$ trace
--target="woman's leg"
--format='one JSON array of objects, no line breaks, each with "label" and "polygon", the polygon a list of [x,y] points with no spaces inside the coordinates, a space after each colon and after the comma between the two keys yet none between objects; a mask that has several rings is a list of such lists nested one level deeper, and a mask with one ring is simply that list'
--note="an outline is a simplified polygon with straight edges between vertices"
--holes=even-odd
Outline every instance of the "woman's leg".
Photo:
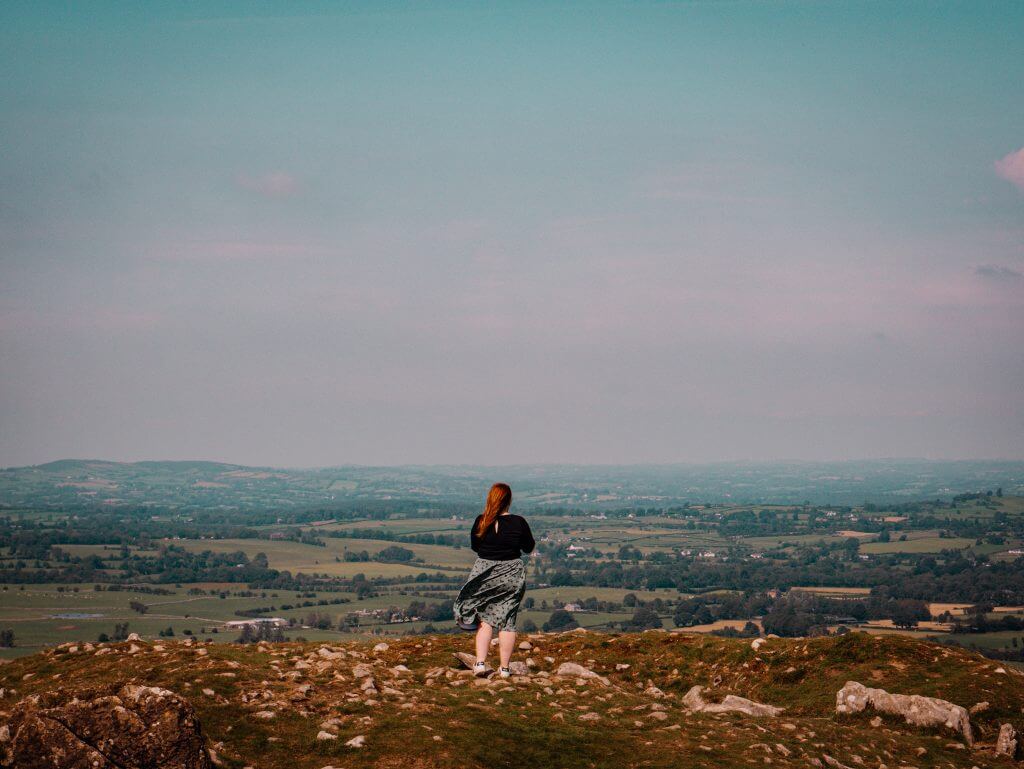
[{"label": "woman's leg", "polygon": [[493,629],[491,625],[481,620],[480,625],[476,634],[476,658],[477,662],[486,661],[487,656],[493,634]]},{"label": "woman's leg", "polygon": [[515,645],[516,633],[515,631],[500,630],[499,635],[499,649],[500,663],[501,667],[508,668]]}]

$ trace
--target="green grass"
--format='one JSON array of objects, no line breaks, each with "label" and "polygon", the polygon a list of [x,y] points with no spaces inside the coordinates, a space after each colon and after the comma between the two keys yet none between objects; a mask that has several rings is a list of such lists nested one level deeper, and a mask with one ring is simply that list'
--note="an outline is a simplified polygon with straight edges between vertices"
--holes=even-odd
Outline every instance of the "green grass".
[{"label": "green grass", "polygon": [[889,542],[869,542],[861,545],[860,552],[870,554],[905,553],[936,553],[944,549],[959,550],[974,546],[975,540],[964,538],[943,538],[936,536],[922,536],[908,539],[901,542],[895,537]]},{"label": "green grass", "polygon": [[271,568],[309,574],[316,573],[331,576],[350,578],[360,572],[368,578],[412,576],[425,572],[429,573],[441,570],[462,572],[476,557],[468,548],[461,552],[452,548],[421,545],[400,545],[414,551],[440,557],[446,564],[426,563],[392,563],[335,561],[336,557],[343,559],[346,549],[356,552],[366,550],[372,554],[394,543],[372,540],[326,539],[326,548],[290,541],[239,539],[205,540],[176,540],[174,544],[195,552],[209,551],[218,553],[245,552],[250,558],[261,552],[266,554]]}]

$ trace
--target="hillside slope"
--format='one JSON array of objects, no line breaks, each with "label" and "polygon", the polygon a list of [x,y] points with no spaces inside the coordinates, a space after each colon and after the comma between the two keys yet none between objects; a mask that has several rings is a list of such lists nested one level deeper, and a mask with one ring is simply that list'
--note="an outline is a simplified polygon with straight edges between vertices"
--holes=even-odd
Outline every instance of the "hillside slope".
[{"label": "hillside slope", "polygon": [[[216,765],[265,769],[340,767],[743,767],[747,766],[990,767],[1021,765],[993,751],[1000,724],[1024,727],[1024,674],[970,653],[900,637],[875,637],[857,633],[826,639],[767,639],[755,650],[749,641],[655,631],[634,636],[577,632],[523,636],[532,647],[516,653],[524,674],[507,679],[475,679],[459,668],[452,652],[470,650],[469,636],[417,636],[386,644],[289,644],[250,646],[180,642],[69,645],[0,666],[0,722],[16,717],[29,695],[116,687],[126,683],[160,687],[181,695],[193,705]],[[911,727],[898,716],[836,716],[836,693],[848,680],[898,693],[937,696],[972,710],[973,748],[951,730]],[[702,685],[706,701],[717,702],[730,693],[786,709],[776,717],[691,712],[683,698],[693,685]],[[572,662],[595,674],[567,668]],[[0,726],[0,742],[10,736]]]}]

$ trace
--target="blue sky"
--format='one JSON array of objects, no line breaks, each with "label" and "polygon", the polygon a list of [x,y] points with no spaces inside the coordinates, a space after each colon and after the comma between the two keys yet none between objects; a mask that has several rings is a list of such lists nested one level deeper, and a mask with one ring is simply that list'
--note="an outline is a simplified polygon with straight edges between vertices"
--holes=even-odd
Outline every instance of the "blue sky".
[{"label": "blue sky", "polygon": [[1024,457],[1024,31],[1021,3],[707,2],[569,4],[389,3],[5,3],[0,9],[0,430],[0,466],[70,457],[215,459],[266,464],[712,461],[726,458]]}]

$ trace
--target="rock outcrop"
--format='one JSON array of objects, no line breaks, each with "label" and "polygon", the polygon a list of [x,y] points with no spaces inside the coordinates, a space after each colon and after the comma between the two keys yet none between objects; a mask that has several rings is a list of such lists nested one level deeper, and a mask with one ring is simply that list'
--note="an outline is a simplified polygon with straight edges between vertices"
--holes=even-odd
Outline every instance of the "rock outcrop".
[{"label": "rock outcrop", "polygon": [[957,732],[969,746],[974,743],[968,711],[963,707],[941,699],[917,695],[892,694],[882,689],[870,688],[850,680],[836,695],[836,713],[841,714],[860,713],[870,707],[880,713],[902,716],[908,724],[929,728],[945,728]]},{"label": "rock outcrop", "polygon": [[683,696],[682,704],[692,712],[709,713],[726,713],[733,712],[740,713],[754,717],[774,717],[780,714],[785,708],[760,703],[741,697],[733,695],[728,695],[719,703],[710,703],[705,701],[702,696],[703,686],[694,686]]},{"label": "rock outcrop", "polygon": [[73,692],[56,691],[28,697],[15,705],[8,720],[0,726],[0,767],[15,769],[143,769],[210,769],[211,762],[196,714],[188,702],[170,691],[154,687],[126,685]]}]

